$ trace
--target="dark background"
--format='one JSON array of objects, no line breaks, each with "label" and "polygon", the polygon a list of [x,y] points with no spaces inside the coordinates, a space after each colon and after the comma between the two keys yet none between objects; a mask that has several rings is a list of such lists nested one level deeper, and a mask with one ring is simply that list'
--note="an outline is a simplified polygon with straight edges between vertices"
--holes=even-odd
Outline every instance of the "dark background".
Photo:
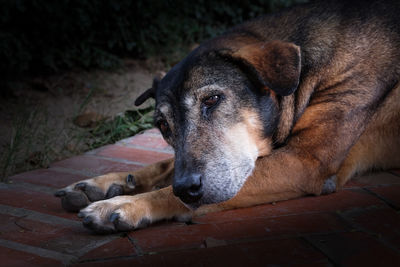
[{"label": "dark background", "polygon": [[0,73],[7,79],[15,79],[23,75],[36,75],[51,74],[77,67],[84,68],[113,68],[119,65],[122,57],[143,58],[154,56],[159,56],[165,64],[173,63],[182,58],[189,46],[219,34],[229,27],[248,19],[304,1],[300,0],[256,0],[252,1],[232,0],[199,0],[195,1],[179,0],[175,1],[161,0],[141,0],[137,1],[123,0],[117,1],[89,0],[2,0],[0,14]]}]

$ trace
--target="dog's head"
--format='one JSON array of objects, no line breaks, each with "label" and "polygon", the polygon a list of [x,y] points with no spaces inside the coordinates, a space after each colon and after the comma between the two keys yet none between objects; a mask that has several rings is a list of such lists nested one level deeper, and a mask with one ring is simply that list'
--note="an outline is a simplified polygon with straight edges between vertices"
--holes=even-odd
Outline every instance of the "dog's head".
[{"label": "dog's head", "polygon": [[272,138],[279,119],[279,99],[294,92],[298,85],[300,74],[300,48],[292,43],[274,41],[265,43],[240,37],[231,39],[222,38],[209,41],[195,50],[181,62],[172,68],[162,80],[155,80],[153,87],[137,99],[136,104],[140,104],[151,96],[156,98],[155,122],[166,141],[175,149],[175,168],[173,186],[174,194],[189,206],[195,208],[203,204],[217,203],[233,198],[253,171],[257,157],[269,155],[272,148]]}]

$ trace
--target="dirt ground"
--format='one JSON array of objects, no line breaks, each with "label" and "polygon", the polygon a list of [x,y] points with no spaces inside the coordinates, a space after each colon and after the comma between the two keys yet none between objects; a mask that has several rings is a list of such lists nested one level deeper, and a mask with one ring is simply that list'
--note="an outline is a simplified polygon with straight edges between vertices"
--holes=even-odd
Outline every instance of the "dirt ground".
[{"label": "dirt ground", "polygon": [[[143,61],[125,60],[123,67],[113,71],[98,70],[90,71],[73,71],[49,77],[37,77],[13,84],[11,89],[7,94],[0,96],[0,148],[1,152],[0,165],[0,173],[3,177],[23,171],[35,168],[44,167],[51,162],[81,153],[88,149],[85,131],[91,120],[95,121],[106,118],[111,118],[128,110],[135,109],[134,101],[138,95],[151,86],[154,75],[158,72],[163,70],[162,64],[149,61]],[[76,119],[83,118],[83,122]],[[151,102],[142,105],[148,106]]]}]

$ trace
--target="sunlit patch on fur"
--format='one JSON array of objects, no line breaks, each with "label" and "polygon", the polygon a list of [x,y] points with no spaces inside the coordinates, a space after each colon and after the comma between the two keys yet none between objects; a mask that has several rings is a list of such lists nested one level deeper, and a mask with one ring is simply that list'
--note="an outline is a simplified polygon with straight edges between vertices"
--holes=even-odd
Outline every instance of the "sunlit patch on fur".
[{"label": "sunlit patch on fur", "polygon": [[245,156],[250,158],[255,161],[258,156],[258,150],[256,145],[254,141],[250,136],[247,125],[245,123],[241,122],[232,127],[226,131],[225,138],[226,138],[225,149],[235,155],[236,154],[241,157]]},{"label": "sunlit patch on fur", "polygon": [[272,148],[271,144],[272,144],[271,138],[263,136],[263,126],[261,121],[257,112],[249,110],[244,110],[241,115],[243,118],[243,123],[245,127],[244,131],[246,131],[246,135],[248,142],[254,144],[257,149],[257,153],[256,158],[258,157],[265,156],[271,153]]}]

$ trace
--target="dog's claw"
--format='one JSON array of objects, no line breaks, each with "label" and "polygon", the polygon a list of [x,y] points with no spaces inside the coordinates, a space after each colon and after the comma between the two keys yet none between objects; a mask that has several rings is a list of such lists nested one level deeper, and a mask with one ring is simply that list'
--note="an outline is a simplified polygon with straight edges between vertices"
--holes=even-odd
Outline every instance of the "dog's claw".
[{"label": "dog's claw", "polygon": [[136,228],[138,229],[147,227],[147,226],[151,223],[149,219],[145,218],[142,218],[139,222]]},{"label": "dog's claw", "polygon": [[82,222],[84,226],[90,226],[93,222],[93,221],[92,217],[88,216],[89,217],[85,217]]},{"label": "dog's claw", "polygon": [[120,218],[120,214],[116,212],[115,212],[110,215],[110,220],[114,225],[115,229],[118,231],[130,231],[134,229],[135,227],[125,222]]},{"label": "dog's claw", "polygon": [[126,179],[127,186],[132,189],[134,189],[136,185],[136,183],[133,175],[132,174],[128,174],[128,175]]},{"label": "dog's claw", "polygon": [[110,216],[109,220],[111,220],[109,221],[113,223],[116,222],[116,220],[118,220],[120,216],[119,213],[112,213]]},{"label": "dog's claw", "polygon": [[66,192],[63,190],[58,190],[60,191],[56,191],[54,194],[55,197],[62,197],[66,195]]},{"label": "dog's claw", "polygon": [[84,190],[86,187],[86,183],[82,182],[81,183],[77,183],[74,188],[75,189]]},{"label": "dog's claw", "polygon": [[133,227],[126,223],[120,220],[120,214],[116,212],[115,212],[113,213],[112,213],[109,219],[114,225],[115,230],[122,231],[129,231],[133,229]]}]

